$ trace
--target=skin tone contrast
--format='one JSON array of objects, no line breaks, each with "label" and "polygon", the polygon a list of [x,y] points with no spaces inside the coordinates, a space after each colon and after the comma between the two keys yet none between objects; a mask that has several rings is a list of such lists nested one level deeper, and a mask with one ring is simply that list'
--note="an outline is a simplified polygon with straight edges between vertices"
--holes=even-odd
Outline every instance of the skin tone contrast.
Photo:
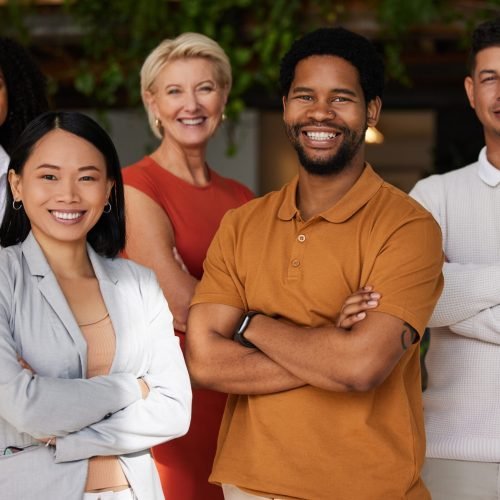
[{"label": "skin tone contrast", "polygon": [[[500,47],[489,47],[478,52],[475,58],[475,66],[472,75],[466,77],[464,83],[466,92],[470,105],[475,111],[483,126],[485,140],[487,147],[488,161],[497,168],[500,168]],[[338,319],[346,324],[355,323],[365,318],[367,308],[375,308],[378,304],[378,299],[372,296],[374,291],[369,296],[363,291],[357,291],[348,298]]]}]

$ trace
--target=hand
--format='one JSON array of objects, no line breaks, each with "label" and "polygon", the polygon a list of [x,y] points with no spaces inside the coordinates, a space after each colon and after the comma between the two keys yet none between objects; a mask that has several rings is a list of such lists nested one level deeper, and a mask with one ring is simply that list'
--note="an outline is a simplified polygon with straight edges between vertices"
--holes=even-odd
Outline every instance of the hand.
[{"label": "hand", "polygon": [[142,377],[138,379],[137,379],[139,384],[142,396],[142,399],[146,399],[149,394],[150,390],[149,386],[148,385],[144,380]]},{"label": "hand", "polygon": [[55,436],[50,436],[52,437],[41,438],[39,438],[36,440],[45,444],[45,446],[56,446],[56,438]]},{"label": "hand", "polygon": [[368,285],[355,292],[346,299],[336,320],[336,327],[340,328],[349,329],[355,324],[363,320],[366,316],[366,311],[377,307],[378,306],[381,295],[380,293],[372,291],[374,287]]},{"label": "hand", "polygon": [[173,326],[175,330],[186,333],[187,326],[186,323],[184,323],[177,321],[174,317],[173,322]]},{"label": "hand", "polygon": [[[186,274],[190,274],[188,269],[183,260],[176,247],[173,247],[172,250],[173,256],[175,260],[183,272],[184,271]],[[185,322],[178,321],[175,317],[173,321],[173,326],[175,330],[186,333],[187,325]]]},{"label": "hand", "polygon": [[22,357],[18,356],[17,360],[23,369],[26,369],[32,372],[32,373],[36,373],[35,372],[32,368]]},{"label": "hand", "polygon": [[179,265],[182,270],[188,274],[190,274],[188,269],[183,260],[176,247],[173,247],[172,250],[173,255],[175,260]]}]

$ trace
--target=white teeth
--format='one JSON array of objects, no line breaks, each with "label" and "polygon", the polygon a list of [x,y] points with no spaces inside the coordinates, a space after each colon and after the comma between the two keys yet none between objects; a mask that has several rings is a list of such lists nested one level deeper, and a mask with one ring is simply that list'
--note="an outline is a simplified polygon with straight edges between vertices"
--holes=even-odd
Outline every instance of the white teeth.
[{"label": "white teeth", "polygon": [[202,118],[197,118],[195,119],[185,119],[181,120],[182,123],[186,125],[196,125],[200,124],[205,120]]},{"label": "white teeth", "polygon": [[321,141],[322,140],[327,140],[335,138],[338,134],[337,133],[319,132],[306,132],[307,137],[312,139],[315,140]]},{"label": "white teeth", "polygon": [[52,214],[57,218],[65,220],[73,220],[79,218],[82,214],[84,212],[70,212],[72,213],[64,212],[52,211]]}]

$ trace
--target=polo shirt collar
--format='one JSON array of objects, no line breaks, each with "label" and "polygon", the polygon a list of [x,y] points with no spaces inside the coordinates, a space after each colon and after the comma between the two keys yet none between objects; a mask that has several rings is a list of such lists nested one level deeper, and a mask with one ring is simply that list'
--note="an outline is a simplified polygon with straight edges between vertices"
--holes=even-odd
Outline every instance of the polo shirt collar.
[{"label": "polo shirt collar", "polygon": [[278,211],[278,218],[285,221],[288,221],[299,215],[299,212],[296,206],[296,195],[298,184],[298,175],[296,175],[289,183],[284,186],[283,191],[283,200]]},{"label": "polo shirt collar", "polygon": [[[334,223],[341,223],[346,221],[367,203],[375,194],[380,188],[384,182],[381,177],[376,174],[370,165],[366,163],[363,172],[355,183],[345,195],[333,206],[319,215],[319,216],[328,221]],[[298,184],[298,175],[284,188],[284,198],[278,212],[278,217],[282,220],[290,220],[299,215],[299,211],[296,205],[296,195]]]},{"label": "polo shirt collar", "polygon": [[486,146],[481,149],[478,160],[478,174],[481,179],[487,184],[492,187],[496,187],[500,182],[500,170],[495,167],[488,161],[486,151]]}]

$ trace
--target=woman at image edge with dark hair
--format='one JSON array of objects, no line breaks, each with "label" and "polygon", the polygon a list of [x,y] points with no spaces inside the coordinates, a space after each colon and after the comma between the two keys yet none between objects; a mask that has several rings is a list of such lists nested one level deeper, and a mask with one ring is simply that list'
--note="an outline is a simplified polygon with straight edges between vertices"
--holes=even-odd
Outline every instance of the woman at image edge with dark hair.
[{"label": "woman at image edge with dark hair", "polygon": [[28,51],[14,40],[6,37],[0,37],[0,220],[3,213],[7,180],[7,170],[11,151],[18,137],[29,122],[35,117],[48,109],[46,91],[47,87],[45,78]]}]

